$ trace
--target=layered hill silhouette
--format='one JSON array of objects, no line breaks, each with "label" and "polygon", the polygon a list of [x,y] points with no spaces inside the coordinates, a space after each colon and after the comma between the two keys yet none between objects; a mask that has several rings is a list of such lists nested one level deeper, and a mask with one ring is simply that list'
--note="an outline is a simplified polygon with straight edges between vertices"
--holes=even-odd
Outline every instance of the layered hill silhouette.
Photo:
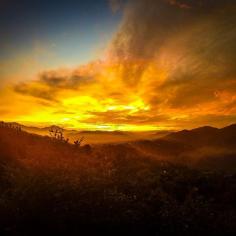
[{"label": "layered hill silhouette", "polygon": [[57,127],[63,130],[64,134],[65,137],[69,139],[71,143],[72,143],[80,137],[82,136],[85,137],[85,142],[89,144],[98,144],[109,143],[126,142],[143,139],[147,139],[150,140],[162,137],[170,133],[172,131],[167,130],[161,131],[132,132],[118,131],[113,131],[91,130],[87,130],[81,131],[70,129],[63,128],[53,125],[54,126],[40,127],[28,126],[24,125],[14,122],[10,122],[8,123],[4,123],[14,126],[20,126],[22,130],[27,132],[29,133],[36,134],[44,136],[48,135],[51,128]]},{"label": "layered hill silhouette", "polygon": [[85,143],[80,146],[51,137],[34,134],[27,132],[16,124],[12,125],[1,125],[0,130],[0,231],[3,235],[37,235],[48,234],[96,235],[100,233],[104,235],[168,235],[172,233],[183,235],[191,235],[216,234],[233,235],[236,230],[235,222],[236,216],[236,207],[235,203],[236,187],[235,124],[221,129],[207,127],[170,133],[163,138],[114,143],[93,144],[89,145]]},{"label": "layered hill silhouette", "polygon": [[[66,131],[69,132],[76,132],[76,135],[94,135],[94,138],[100,138],[101,135],[105,135],[108,138],[107,143],[99,144],[93,143],[89,146],[76,148],[71,144],[65,144],[57,140],[54,140],[47,136],[43,136],[25,132],[24,130],[30,130],[35,128],[22,127],[23,131],[18,132],[13,129],[5,128],[0,128],[1,149],[0,152],[15,157],[23,158],[28,155],[35,159],[39,159],[43,156],[54,158],[58,156],[67,156],[72,157],[76,155],[87,155],[88,158],[98,153],[102,153],[108,157],[121,156],[137,156],[162,161],[172,162],[189,166],[213,168],[228,170],[234,170],[236,167],[236,124],[234,124],[220,129],[208,126],[198,128],[190,130],[185,130],[170,133],[160,138],[156,139],[140,140],[124,142],[119,140],[119,144],[114,142],[116,136],[126,136],[130,134],[123,132],[111,132],[93,131],[84,131],[80,132],[74,131]],[[46,132],[50,127],[40,129]],[[109,141],[109,136],[112,140],[111,144]],[[138,136],[139,140],[143,136]]]},{"label": "layered hill silhouette", "polygon": [[236,124],[234,124],[221,129],[219,129],[208,126],[197,128],[189,131],[185,130],[168,135],[166,138],[180,142],[191,144],[193,146],[201,146],[214,145],[234,148],[235,146],[236,134]]},{"label": "layered hill silhouette", "polygon": [[135,141],[134,146],[146,153],[154,157],[171,161],[178,163],[197,166],[202,167],[211,167],[222,169],[227,168],[231,169],[235,169],[236,165],[236,125],[234,124],[221,129],[218,129],[210,126],[202,127],[191,130],[185,130],[177,132],[172,133],[162,138],[154,140],[147,140],[136,142]]}]

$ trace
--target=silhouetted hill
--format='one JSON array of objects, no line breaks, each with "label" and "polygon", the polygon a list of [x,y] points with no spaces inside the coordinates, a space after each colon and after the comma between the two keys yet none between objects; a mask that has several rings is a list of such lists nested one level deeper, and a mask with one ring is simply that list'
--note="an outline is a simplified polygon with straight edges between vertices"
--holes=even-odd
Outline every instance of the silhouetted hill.
[{"label": "silhouetted hill", "polygon": [[171,161],[171,162],[210,168],[212,164],[212,168],[216,168],[224,170],[232,170],[236,169],[236,125],[232,125],[221,129],[219,129],[207,126],[198,128],[191,130],[185,130],[177,132],[172,133],[160,139],[140,141],[129,143],[138,150],[146,155],[156,159],[161,160]]},{"label": "silhouetted hill", "polygon": [[[232,140],[235,136],[235,125],[222,129],[217,129],[206,127],[189,131],[178,132],[166,138],[122,143],[86,146],[80,147],[51,138],[33,134],[11,127],[0,127],[0,231],[2,235],[41,235],[45,234],[58,235],[128,235],[168,235],[174,233],[180,235],[202,235],[206,233],[210,235],[234,235],[235,230],[236,208],[235,202],[236,192],[236,175],[235,148],[230,144],[221,141],[221,146],[215,146],[221,139]],[[207,129],[209,142],[202,142],[201,135],[205,134]],[[201,140],[195,144],[192,136]],[[192,143],[187,140],[191,137]]]},{"label": "silhouetted hill", "polygon": [[225,142],[223,143],[229,145],[233,148],[234,147],[235,149],[236,135],[236,124],[232,124],[232,125],[226,127],[220,130],[219,131],[219,138],[221,137],[223,142]]},{"label": "silhouetted hill", "polygon": [[214,128],[209,126],[202,127],[191,130],[185,130],[178,132],[172,133],[168,135],[165,137],[166,139],[191,145],[195,147],[204,146],[221,146],[227,148],[225,147],[235,148],[236,132],[236,125],[234,124],[221,129]]},{"label": "silhouetted hill", "polygon": [[48,136],[49,134],[49,130],[52,129],[61,129],[63,132],[64,136],[67,140],[68,137],[70,143],[75,143],[73,142],[83,137],[84,137],[84,143],[91,144],[117,143],[126,142],[145,139],[147,140],[151,140],[162,137],[171,132],[169,131],[150,131],[138,132],[116,131],[91,130],[80,130],[68,129],[54,125],[46,127],[41,127],[27,126],[14,122],[2,122],[6,125],[19,126],[23,130],[27,132],[36,134],[44,136]]},{"label": "silhouetted hill", "polygon": [[[233,171],[236,167],[236,125],[233,125],[220,129],[207,126],[198,128],[191,130],[185,130],[169,134],[163,138],[152,140],[145,140],[129,142],[114,143],[101,145],[99,144],[93,146],[94,152],[99,152],[104,154],[107,158],[117,156],[134,156],[163,161],[204,168],[221,169],[225,171]],[[1,147],[5,149],[0,151],[3,153],[13,153],[12,156],[22,156],[27,155],[35,159],[39,159],[45,156],[55,159],[55,156],[61,156],[61,152],[66,156],[73,156],[78,155],[79,150],[75,152],[72,144],[66,144],[55,141],[49,138],[24,132],[16,133],[12,133],[11,129],[6,129],[7,134],[3,135],[3,130],[0,130],[0,135],[6,144]],[[113,135],[114,132],[102,132],[98,131],[102,138],[107,137],[116,140]],[[80,133],[80,136],[90,135],[94,134],[94,130],[91,133],[87,132]],[[120,131],[117,134],[119,140]],[[96,138],[100,136],[95,136]]]},{"label": "silhouetted hill", "polygon": [[169,140],[174,140],[180,142],[185,142],[190,144],[197,145],[207,142],[216,136],[218,132],[218,130],[219,129],[207,126],[205,127],[198,128],[191,130],[185,130],[169,134],[169,135],[165,137]]}]

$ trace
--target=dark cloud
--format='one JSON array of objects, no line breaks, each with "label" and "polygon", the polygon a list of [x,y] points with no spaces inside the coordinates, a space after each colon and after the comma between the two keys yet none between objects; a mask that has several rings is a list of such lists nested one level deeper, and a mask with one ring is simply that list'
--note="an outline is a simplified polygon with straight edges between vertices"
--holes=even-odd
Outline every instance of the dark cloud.
[{"label": "dark cloud", "polygon": [[[150,63],[154,63],[159,67],[166,71],[166,80],[160,85],[158,82],[159,78],[158,73],[149,78],[151,86],[144,95],[146,100],[156,107],[163,103],[167,106],[178,108],[190,107],[194,105],[217,101],[214,95],[215,91],[221,88],[233,90],[236,94],[235,80],[236,76],[236,4],[232,1],[207,0],[203,1],[165,0],[138,0],[131,2],[129,7],[126,12],[126,16],[120,30],[117,34],[114,40],[112,49],[113,55],[119,62],[124,64],[122,77],[125,82],[134,86],[142,85],[143,74],[147,71]],[[133,63],[133,67],[128,65]],[[140,60],[144,61],[139,64]]]},{"label": "dark cloud", "polygon": [[56,89],[78,89],[79,86],[88,83],[90,83],[93,78],[88,76],[89,75],[77,75],[76,72],[68,73],[66,73],[64,74],[57,71],[48,71],[50,72],[45,72],[40,75],[40,82]]},{"label": "dark cloud", "polygon": [[109,4],[110,7],[113,13],[115,13],[122,9],[122,8],[124,4],[124,0],[108,0]]},{"label": "dark cloud", "polygon": [[57,100],[57,94],[62,91],[65,90],[72,90],[79,91],[80,87],[84,85],[92,83],[94,78],[92,76],[88,75],[85,72],[85,76],[81,75],[75,70],[71,72],[67,71],[56,70],[54,71],[46,71],[40,74],[38,79],[34,81],[31,81],[15,85],[14,90],[16,92],[22,94],[27,95],[38,98],[56,102]]},{"label": "dark cloud", "polygon": [[[235,1],[203,0],[130,0],[124,11],[124,19],[118,31],[115,35],[108,53],[107,60],[97,62],[69,71],[57,70],[43,72],[36,81],[19,84],[14,88],[16,92],[42,99],[45,102],[63,102],[64,97],[59,97],[60,93],[66,91],[69,101],[66,106],[56,110],[55,114],[64,114],[72,117],[75,113],[79,117],[81,109],[84,116],[82,121],[91,124],[104,124],[151,125],[177,127],[191,127],[205,124],[220,125],[225,125],[230,122],[236,122],[236,8]],[[127,107],[131,107],[130,111]]]},{"label": "dark cloud", "polygon": [[55,92],[51,89],[53,88],[48,88],[36,87],[32,86],[32,84],[22,83],[20,83],[14,87],[14,91],[20,94],[25,95],[31,96],[33,97],[42,99],[50,101],[56,101],[55,98]]}]

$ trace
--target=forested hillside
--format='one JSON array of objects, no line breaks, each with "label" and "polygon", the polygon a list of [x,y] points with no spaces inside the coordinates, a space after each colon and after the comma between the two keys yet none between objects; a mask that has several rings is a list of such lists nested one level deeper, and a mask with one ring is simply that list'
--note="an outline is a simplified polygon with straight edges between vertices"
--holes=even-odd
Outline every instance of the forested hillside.
[{"label": "forested hillside", "polygon": [[[13,235],[40,235],[48,233],[55,234],[76,234],[89,235],[95,232],[110,235],[125,233],[131,235],[156,235],[160,233],[178,233],[188,235],[192,232],[199,235],[206,233],[228,235],[236,231],[235,223],[236,219],[236,186],[235,155],[227,156],[212,156],[204,155],[204,162],[194,162],[186,159],[192,156],[187,155],[179,161],[174,160],[184,153],[192,153],[203,147],[213,147],[216,143],[209,138],[207,142],[195,138],[197,145],[189,137],[185,139],[185,132],[172,134],[163,139],[126,143],[88,146],[77,146],[48,137],[44,137],[24,132],[15,128],[1,127],[0,132],[0,226],[1,232]],[[217,144],[218,148],[221,133],[224,140],[228,138],[223,130],[211,130],[217,133]],[[188,131],[191,133],[199,135],[199,131]],[[211,164],[220,160],[217,165]],[[227,148],[223,142],[221,147]],[[234,130],[230,135],[234,137]]]}]

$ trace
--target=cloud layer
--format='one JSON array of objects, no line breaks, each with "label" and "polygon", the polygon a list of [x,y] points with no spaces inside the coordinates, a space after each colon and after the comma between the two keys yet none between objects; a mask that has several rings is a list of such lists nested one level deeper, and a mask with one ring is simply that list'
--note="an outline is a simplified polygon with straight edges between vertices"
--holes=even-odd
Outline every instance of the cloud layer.
[{"label": "cloud layer", "polygon": [[[203,1],[191,0],[137,0],[128,2],[124,11],[124,18],[118,31],[114,36],[107,53],[102,60],[71,70],[44,71],[36,80],[18,84],[14,86],[14,93],[30,103],[39,104],[43,109],[37,110],[33,109],[32,114],[28,115],[17,113],[15,119],[37,122],[45,122],[49,120],[53,122],[70,126],[95,129],[106,126],[112,129],[147,129],[192,127],[206,124],[222,126],[236,121],[236,7],[232,1],[208,0]],[[114,5],[120,1],[111,1]]]}]

